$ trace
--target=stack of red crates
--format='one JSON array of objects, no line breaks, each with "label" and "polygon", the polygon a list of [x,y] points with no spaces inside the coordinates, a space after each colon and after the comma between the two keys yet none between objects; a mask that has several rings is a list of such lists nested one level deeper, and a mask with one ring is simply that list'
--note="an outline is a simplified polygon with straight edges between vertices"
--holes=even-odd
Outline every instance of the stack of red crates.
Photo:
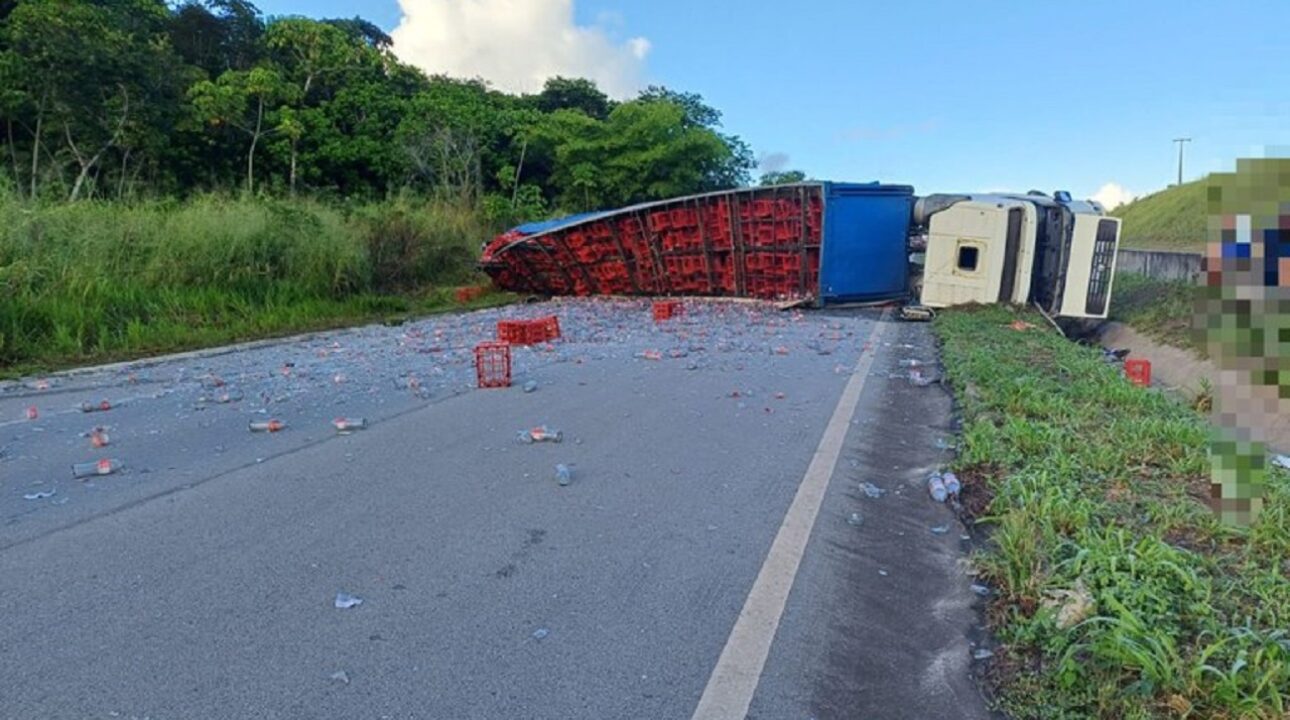
[{"label": "stack of red crates", "polygon": [[818,284],[824,203],[819,189],[787,190],[774,188],[687,199],[558,229],[520,246],[513,246],[514,233],[497,238],[485,254],[486,269],[501,284],[553,295],[626,294],[746,295],[764,298],[794,297],[813,294]]}]

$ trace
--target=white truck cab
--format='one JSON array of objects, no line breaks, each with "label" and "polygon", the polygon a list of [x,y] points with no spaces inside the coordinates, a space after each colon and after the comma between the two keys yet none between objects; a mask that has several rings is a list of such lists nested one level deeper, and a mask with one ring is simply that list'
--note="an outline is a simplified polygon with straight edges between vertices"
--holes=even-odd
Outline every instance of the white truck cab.
[{"label": "white truck cab", "polygon": [[1101,206],[1091,201],[1072,201],[1067,193],[1058,193],[1053,197],[1033,192],[1029,194],[933,195],[917,199],[912,224],[927,236],[920,296],[921,305],[936,308],[972,303],[1035,304],[1051,316],[1075,318],[1105,318],[1107,313],[1121,221],[1106,216]]}]

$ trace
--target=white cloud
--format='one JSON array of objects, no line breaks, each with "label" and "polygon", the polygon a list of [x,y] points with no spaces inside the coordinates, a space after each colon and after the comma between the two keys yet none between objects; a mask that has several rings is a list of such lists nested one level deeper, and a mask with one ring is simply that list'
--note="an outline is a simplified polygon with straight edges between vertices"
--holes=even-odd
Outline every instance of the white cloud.
[{"label": "white cloud", "polygon": [[1112,181],[1101,186],[1091,199],[1101,203],[1107,210],[1111,210],[1121,205],[1125,204],[1134,200],[1137,196],[1122,186]]},{"label": "white cloud", "polygon": [[399,0],[403,18],[391,34],[395,53],[404,61],[430,73],[470,78],[479,77],[508,92],[539,92],[546,79],[556,75],[594,79],[603,91],[615,98],[629,98],[644,86],[644,62],[652,46],[646,38],[637,37],[621,42],[614,37],[610,26],[620,24],[616,16],[603,17],[599,24],[582,27],[575,22],[573,0]]}]

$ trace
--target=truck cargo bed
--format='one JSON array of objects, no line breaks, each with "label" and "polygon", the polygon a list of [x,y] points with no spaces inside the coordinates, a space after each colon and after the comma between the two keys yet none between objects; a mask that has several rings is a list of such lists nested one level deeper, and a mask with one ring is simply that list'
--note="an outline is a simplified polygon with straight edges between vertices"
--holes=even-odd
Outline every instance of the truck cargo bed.
[{"label": "truck cargo bed", "polygon": [[907,286],[905,247],[912,188],[872,184],[804,183],[703,194],[520,226],[494,239],[486,248],[480,264],[500,289],[547,295],[678,295],[746,297],[773,300],[872,300],[903,296]]}]

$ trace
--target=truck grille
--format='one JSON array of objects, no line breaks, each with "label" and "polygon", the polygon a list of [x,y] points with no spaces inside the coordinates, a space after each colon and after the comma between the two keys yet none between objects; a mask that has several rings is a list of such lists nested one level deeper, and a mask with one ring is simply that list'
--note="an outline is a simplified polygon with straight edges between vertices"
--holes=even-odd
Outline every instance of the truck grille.
[{"label": "truck grille", "polygon": [[1104,219],[1099,222],[1096,235],[1085,310],[1086,315],[1102,316],[1106,310],[1117,238],[1116,221]]}]

